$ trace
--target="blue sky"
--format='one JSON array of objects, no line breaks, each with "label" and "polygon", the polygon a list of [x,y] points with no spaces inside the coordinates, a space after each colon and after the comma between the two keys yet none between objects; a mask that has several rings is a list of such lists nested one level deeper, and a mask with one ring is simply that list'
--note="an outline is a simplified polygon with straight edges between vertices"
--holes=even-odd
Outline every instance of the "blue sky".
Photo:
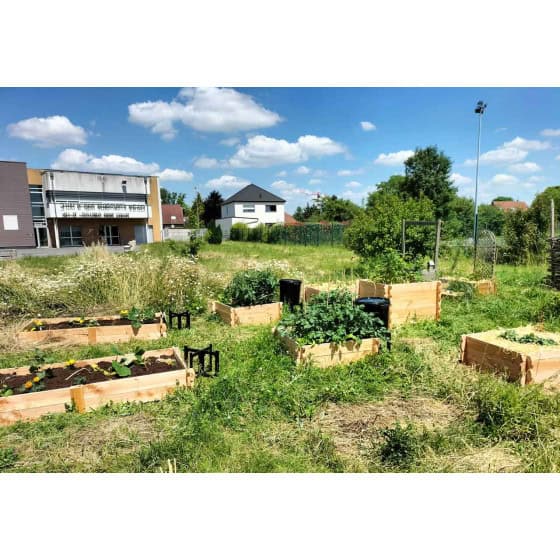
[{"label": "blue sky", "polygon": [[560,88],[316,88],[0,88],[0,159],[26,161],[27,166],[160,175],[163,187],[186,194],[189,202],[199,190],[203,196],[215,188],[226,197],[251,181],[288,199],[288,211],[311,200],[312,193],[335,194],[361,203],[377,183],[403,171],[403,161],[415,148],[435,144],[453,160],[453,177],[461,195],[474,195],[477,118],[472,110],[480,98],[489,105],[483,118],[480,200],[484,203],[501,194],[529,202],[547,186],[560,184]]}]

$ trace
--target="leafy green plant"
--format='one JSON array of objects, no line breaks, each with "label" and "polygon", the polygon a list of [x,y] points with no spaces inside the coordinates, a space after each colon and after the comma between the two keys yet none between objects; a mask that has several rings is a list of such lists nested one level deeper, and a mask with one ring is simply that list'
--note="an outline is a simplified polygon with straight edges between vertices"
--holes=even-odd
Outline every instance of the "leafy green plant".
[{"label": "leafy green plant", "polygon": [[121,310],[120,313],[121,317],[130,320],[133,328],[136,329],[140,328],[144,323],[149,323],[155,321],[155,312],[152,308],[148,307],[141,309],[133,307],[129,310]]},{"label": "leafy green plant", "polygon": [[230,232],[230,240],[237,241],[247,241],[248,237],[249,231],[247,224],[243,223],[237,223],[232,225]]},{"label": "leafy green plant", "polygon": [[271,270],[249,270],[239,272],[235,275],[224,291],[223,296],[223,302],[233,306],[248,306],[266,304],[272,303],[278,299],[277,293],[279,282],[276,276]]},{"label": "leafy green plant", "polygon": [[111,366],[114,371],[118,377],[128,377],[132,375],[132,371],[131,370],[128,366],[124,365],[118,361],[117,360],[113,360]]},{"label": "leafy green plant", "polygon": [[413,425],[409,424],[403,427],[399,422],[393,427],[384,428],[379,432],[384,440],[380,448],[380,456],[383,463],[402,468],[409,468],[421,455],[424,449],[424,444],[421,437],[417,432]]},{"label": "leafy green plant", "polygon": [[500,337],[510,341],[519,343],[524,344],[535,344],[545,346],[549,346],[558,345],[557,341],[553,339],[541,337],[534,333],[528,333],[523,335],[519,335],[515,330],[510,329],[505,331],[499,335]]},{"label": "leafy green plant", "polygon": [[82,316],[78,319],[70,321],[70,324],[77,327],[83,327],[98,326],[99,324],[97,320],[95,319],[87,319],[83,316]]},{"label": "leafy green plant", "polygon": [[299,345],[329,343],[341,344],[349,340],[358,340],[374,337],[383,339],[387,338],[387,332],[381,320],[373,314],[365,312],[362,307],[354,305],[352,296],[349,292],[342,290],[335,290],[330,292],[322,292],[313,297],[308,305],[303,308],[294,308],[293,312],[284,315],[278,326],[278,332],[282,335],[295,339]]},{"label": "leafy green plant", "polygon": [[216,226],[215,221],[212,221],[208,228],[208,235],[207,240],[209,244],[218,245],[222,243],[223,236],[221,226],[219,225]]},{"label": "leafy green plant", "polygon": [[403,258],[399,252],[391,248],[387,248],[383,253],[376,257],[362,259],[356,270],[358,275],[376,282],[391,283],[398,283],[415,282],[421,280],[421,274],[422,264],[420,258],[412,259]]}]

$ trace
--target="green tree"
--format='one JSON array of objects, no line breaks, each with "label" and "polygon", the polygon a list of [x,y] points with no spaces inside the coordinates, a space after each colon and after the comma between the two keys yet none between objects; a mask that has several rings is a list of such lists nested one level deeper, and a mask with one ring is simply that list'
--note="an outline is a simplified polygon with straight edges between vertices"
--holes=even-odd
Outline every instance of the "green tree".
[{"label": "green tree", "polygon": [[435,209],[436,218],[447,219],[449,212],[449,206],[457,191],[450,178],[452,162],[442,151],[438,151],[437,146],[429,146],[425,149],[417,148],[414,154],[405,161],[405,168],[406,180],[403,184],[407,197],[417,198],[423,195],[433,201]]},{"label": "green tree", "polygon": [[180,205],[183,209],[184,213],[188,213],[189,209],[188,205],[185,200],[185,194],[176,192],[170,191],[161,186],[160,191],[161,204],[176,204]]},{"label": "green tree", "polygon": [[530,212],[514,211],[507,213],[503,230],[505,245],[502,254],[503,259],[507,262],[514,264],[531,264],[541,261],[546,247],[546,240],[539,230],[537,224],[533,221]]},{"label": "green tree", "polygon": [[352,220],[361,213],[364,211],[361,208],[349,200],[343,199],[334,195],[332,196],[327,196],[322,199],[322,206],[321,219],[331,222],[340,222]]},{"label": "green tree", "polygon": [[[434,220],[434,205],[426,196],[420,195],[418,199],[410,198],[403,199],[396,195],[374,192],[369,195],[366,210],[354,219],[351,225],[346,229],[344,240],[345,245],[362,257],[376,257],[389,248],[400,250],[402,238],[402,220]],[[408,229],[407,234],[407,252],[414,256],[432,255],[435,233],[419,227]]]},{"label": "green tree", "polygon": [[197,229],[203,227],[204,224],[203,220],[204,206],[204,202],[199,192],[198,191],[194,200],[188,213],[188,223],[190,228]]},{"label": "green tree", "polygon": [[550,234],[550,215],[551,200],[554,200],[556,215],[560,215],[560,186],[552,186],[545,189],[545,190],[537,195],[533,201],[528,212],[530,219],[536,224],[538,231],[544,235]]},{"label": "green tree", "polygon": [[381,182],[377,184],[377,193],[398,195],[399,196],[406,196],[407,191],[405,186],[407,179],[404,175],[392,175],[387,181]]},{"label": "green tree", "polygon": [[495,197],[491,202],[500,201],[511,201],[515,200],[511,197],[505,196],[497,196],[499,197]]},{"label": "green tree", "polygon": [[469,198],[456,196],[449,204],[449,211],[447,219],[444,224],[442,230],[444,238],[447,239],[471,237],[473,233],[474,213],[474,201]]},{"label": "green tree", "polygon": [[506,217],[506,212],[490,204],[481,204],[478,209],[479,219],[478,217],[479,229],[486,229],[491,231],[496,235],[500,236],[502,235]]},{"label": "green tree", "polygon": [[209,225],[213,221],[221,218],[221,206],[223,202],[223,198],[221,194],[217,191],[213,189],[204,200],[204,208],[203,212],[202,217],[204,224]]}]

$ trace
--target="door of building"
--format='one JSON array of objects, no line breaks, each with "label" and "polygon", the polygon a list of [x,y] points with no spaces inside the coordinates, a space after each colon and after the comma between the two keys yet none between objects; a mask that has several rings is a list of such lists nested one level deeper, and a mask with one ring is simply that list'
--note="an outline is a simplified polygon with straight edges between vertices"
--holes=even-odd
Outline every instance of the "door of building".
[{"label": "door of building", "polygon": [[136,244],[143,244],[147,243],[147,239],[146,226],[144,225],[135,225],[134,228],[134,232],[135,236]]},{"label": "door of building", "polygon": [[37,248],[48,247],[48,235],[46,227],[38,226],[34,226],[36,246]]}]

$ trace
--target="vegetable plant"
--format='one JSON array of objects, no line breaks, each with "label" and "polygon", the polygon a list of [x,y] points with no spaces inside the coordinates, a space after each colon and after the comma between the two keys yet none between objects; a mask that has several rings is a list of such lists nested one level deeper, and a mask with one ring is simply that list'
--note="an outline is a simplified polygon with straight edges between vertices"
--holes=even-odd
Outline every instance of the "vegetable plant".
[{"label": "vegetable plant", "polygon": [[388,332],[379,318],[372,314],[364,311],[362,307],[354,305],[351,293],[344,290],[335,290],[330,292],[323,292],[314,296],[308,305],[303,308],[294,308],[293,312],[284,315],[278,326],[278,332],[282,335],[295,339],[299,345],[329,343],[341,344],[349,340],[360,341],[364,338],[387,338]]},{"label": "vegetable plant", "polygon": [[239,272],[235,275],[225,290],[223,296],[223,302],[233,306],[248,306],[266,304],[272,303],[278,299],[277,293],[279,282],[277,278],[273,272],[269,270],[248,270]]},{"label": "vegetable plant", "polygon": [[143,323],[149,323],[154,321],[155,317],[155,312],[152,308],[148,307],[141,309],[133,307],[129,310],[121,310],[120,313],[121,317],[130,320],[131,324],[134,329],[137,329],[141,327]]},{"label": "vegetable plant", "polygon": [[528,333],[523,335],[519,335],[515,330],[505,330],[500,336],[500,337],[510,341],[525,344],[535,344],[539,345],[546,346],[558,345],[558,342],[553,339],[541,337],[533,333]]},{"label": "vegetable plant", "polygon": [[375,257],[362,259],[356,270],[359,275],[376,282],[380,282],[389,284],[398,283],[416,282],[421,280],[421,274],[422,264],[420,259],[403,258],[398,251],[388,247],[383,253]]}]

